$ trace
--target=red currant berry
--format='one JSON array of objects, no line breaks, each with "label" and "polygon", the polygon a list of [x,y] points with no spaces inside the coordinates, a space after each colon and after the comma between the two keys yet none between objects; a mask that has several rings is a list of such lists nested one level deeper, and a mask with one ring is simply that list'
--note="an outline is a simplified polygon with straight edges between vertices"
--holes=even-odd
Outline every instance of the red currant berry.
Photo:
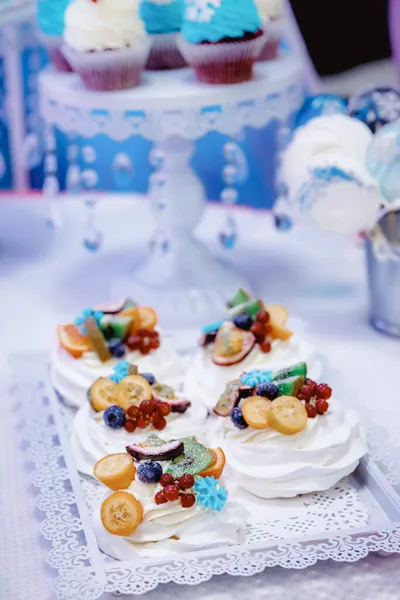
[{"label": "red currant berry", "polygon": [[135,421],[131,419],[126,419],[124,426],[125,430],[131,433],[133,433],[136,429],[137,426]]},{"label": "red currant berry", "polygon": [[159,339],[155,338],[151,338],[149,342],[149,346],[151,350],[155,350],[159,348],[160,344],[160,343]]},{"label": "red currant berry", "polygon": [[129,419],[136,421],[139,418],[140,414],[140,409],[136,406],[130,406],[127,411],[127,415]]},{"label": "red currant berry", "polygon": [[317,387],[317,383],[314,381],[310,379],[306,378],[305,383],[305,385],[312,388],[313,389],[313,393],[314,395]]},{"label": "red currant berry", "polygon": [[158,410],[159,410],[159,414],[164,417],[168,416],[171,413],[172,409],[171,405],[169,403],[165,402],[161,402],[159,405]]},{"label": "red currant berry", "polygon": [[152,424],[155,429],[162,431],[160,430],[162,430],[166,427],[167,423],[166,419],[163,417],[162,417]]},{"label": "red currant berry", "polygon": [[190,508],[195,504],[196,500],[194,495],[192,494],[183,494],[180,499],[182,507],[186,508]]},{"label": "red currant berry", "polygon": [[139,336],[135,335],[131,336],[129,336],[128,340],[127,338],[126,344],[130,350],[137,350],[139,349],[142,342],[142,340]]},{"label": "red currant berry", "polygon": [[167,498],[164,496],[164,492],[163,491],[159,491],[155,496],[155,501],[157,505],[160,505],[164,504],[168,502]]},{"label": "red currant berry", "polygon": [[194,477],[190,474],[186,473],[181,476],[181,477],[179,481],[179,485],[182,490],[190,489],[194,486],[195,482],[195,481]]},{"label": "red currant berry", "polygon": [[159,336],[159,335],[158,331],[154,330],[150,330],[147,332],[147,336],[151,338],[158,338]]},{"label": "red currant berry", "polygon": [[179,496],[179,489],[178,485],[174,484],[165,487],[163,491],[163,494],[166,499],[170,501],[175,501]]},{"label": "red currant berry", "polygon": [[263,341],[260,345],[260,348],[262,352],[267,354],[268,353],[270,352],[272,348],[271,343],[267,341]]},{"label": "red currant berry", "polygon": [[312,399],[314,395],[314,393],[312,387],[307,385],[304,385],[301,389],[300,391],[301,399],[308,401]]},{"label": "red currant berry", "polygon": [[149,331],[148,330],[144,328],[140,328],[137,332],[137,335],[141,338],[148,337],[149,333]]},{"label": "red currant berry", "polygon": [[263,336],[264,339],[265,335],[265,332],[264,325],[261,323],[257,321],[253,323],[250,330],[256,337],[259,336]]},{"label": "red currant berry", "polygon": [[169,473],[163,473],[160,479],[160,484],[164,487],[168,486],[173,485],[175,480],[174,480],[173,476]]},{"label": "red currant berry", "polygon": [[147,427],[149,423],[149,419],[145,417],[147,416],[142,415],[138,418],[137,423],[137,427],[143,429]]},{"label": "red currant berry", "polygon": [[270,316],[268,312],[264,310],[261,310],[257,313],[256,320],[259,322],[264,324],[269,322],[270,318]]},{"label": "red currant berry", "polygon": [[326,384],[319,384],[316,389],[316,396],[318,399],[322,399],[327,400],[332,397],[332,389]]},{"label": "red currant berry", "polygon": [[305,406],[307,412],[308,418],[316,418],[317,414],[317,410],[315,406],[312,404],[307,404],[306,407]]},{"label": "red currant berry", "polygon": [[140,351],[142,355],[147,355],[149,354],[151,349],[150,346],[149,341],[146,341],[142,340]]},{"label": "red currant berry", "polygon": [[265,339],[265,335],[263,334],[261,335],[259,335],[255,336],[256,343],[260,345],[263,343],[264,343]]},{"label": "red currant berry", "polygon": [[323,414],[329,409],[329,405],[327,401],[324,399],[318,399],[316,403],[316,406],[318,413],[322,415]]},{"label": "red currant berry", "polygon": [[140,404],[140,410],[142,414],[147,415],[148,415],[153,412],[153,406],[150,400],[143,400]]}]

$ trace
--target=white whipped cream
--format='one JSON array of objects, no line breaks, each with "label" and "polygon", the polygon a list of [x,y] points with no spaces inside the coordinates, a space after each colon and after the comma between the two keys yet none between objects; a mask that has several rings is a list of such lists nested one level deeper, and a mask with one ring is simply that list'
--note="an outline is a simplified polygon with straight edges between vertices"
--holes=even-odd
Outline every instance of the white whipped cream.
[{"label": "white whipped cream", "polygon": [[290,497],[329,489],[341,479],[354,471],[360,460],[368,452],[365,436],[357,415],[353,410],[346,409],[338,400],[329,399],[330,408],[327,413],[314,419],[308,419],[306,429],[295,435],[283,435],[272,429],[258,430],[251,427],[244,430],[237,429],[229,418],[219,417],[210,435],[213,444],[219,445],[224,449],[227,460],[226,475],[243,489],[261,498]]},{"label": "white whipped cream", "polygon": [[[87,391],[97,378],[111,376],[114,366],[119,362],[115,359],[102,363],[94,352],[87,352],[80,359],[75,359],[62,348],[58,348],[51,356],[51,378],[54,387],[68,405],[78,408],[87,404]],[[127,353],[123,359],[138,366],[139,372],[148,372],[153,373],[157,380],[172,386],[176,389],[181,385],[181,370],[179,356],[166,342],[162,341],[159,349],[146,356],[137,351]]]},{"label": "white whipped cream", "polygon": [[273,350],[267,354],[263,353],[257,344],[243,361],[234,365],[226,366],[220,366],[215,364],[212,359],[214,344],[200,350],[186,371],[184,383],[184,393],[195,402],[200,400],[210,410],[216,405],[227,384],[244,372],[256,368],[271,370],[279,370],[299,362],[307,362],[310,377],[318,379],[321,373],[321,366],[316,357],[314,348],[310,345],[293,335],[288,341],[277,340],[273,342]]},{"label": "white whipped cream", "polygon": [[284,0],[256,0],[256,4],[259,12],[260,18],[264,20],[267,19],[275,19],[280,18],[283,14],[284,4]]},{"label": "white whipped cream", "polygon": [[[156,484],[145,484],[135,479],[126,491],[132,493],[143,506],[143,520],[137,529],[131,536],[123,537],[115,536],[107,532],[103,526],[100,517],[100,505],[95,511],[93,516],[95,532],[100,549],[107,554],[121,560],[129,560],[139,557],[151,557],[178,553],[221,546],[238,544],[244,541],[245,524],[248,516],[247,510],[242,506],[228,499],[222,511],[218,512],[211,511],[196,503],[192,508],[183,508],[179,501],[172,502],[162,505],[155,505],[154,496],[162,488]],[[112,493],[108,491],[103,500]],[[170,539],[174,536],[180,539]]]},{"label": "white whipped cream", "polygon": [[103,418],[103,412],[96,413],[87,401],[87,405],[82,407],[75,416],[72,431],[71,443],[76,465],[80,472],[92,476],[95,463],[106,455],[119,452],[124,452],[127,445],[142,442],[150,435],[155,433],[165,439],[177,439],[194,434],[200,442],[204,441],[207,415],[207,410],[201,403],[193,404],[184,414],[172,413],[166,418],[167,424],[164,430],[158,431],[150,426],[144,429],[137,428],[132,434],[124,429],[112,429],[106,425]]},{"label": "white whipped cream", "polygon": [[65,20],[64,39],[67,45],[79,52],[110,50],[131,47],[136,43],[147,39],[147,33],[138,12],[139,4],[138,0],[103,0],[96,2],[89,0],[75,0],[69,4],[65,14]]}]

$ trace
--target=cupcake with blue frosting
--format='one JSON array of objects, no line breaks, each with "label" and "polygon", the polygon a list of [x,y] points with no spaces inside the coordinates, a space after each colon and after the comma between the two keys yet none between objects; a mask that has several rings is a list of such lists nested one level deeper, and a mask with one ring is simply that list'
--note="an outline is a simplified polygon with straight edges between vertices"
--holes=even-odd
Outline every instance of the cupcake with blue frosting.
[{"label": "cupcake with blue frosting", "polygon": [[262,23],[254,0],[209,0],[205,2],[201,0],[185,0],[185,9],[179,46],[184,57],[193,68],[199,80],[207,83],[218,84],[230,84],[251,80],[253,65],[258,58],[265,44],[266,38],[262,27]]},{"label": "cupcake with blue frosting", "polygon": [[156,70],[172,69],[186,66],[186,63],[177,47],[177,36],[181,28],[184,8],[184,0],[142,0],[140,7],[140,15],[145,25],[146,30],[150,37],[152,45],[147,65],[147,69]]},{"label": "cupcake with blue frosting", "polygon": [[71,67],[63,55],[60,49],[62,44],[62,37],[64,30],[64,15],[70,0],[39,0],[37,6],[37,23],[39,28],[40,36],[54,65],[58,70],[66,72],[71,71]]}]

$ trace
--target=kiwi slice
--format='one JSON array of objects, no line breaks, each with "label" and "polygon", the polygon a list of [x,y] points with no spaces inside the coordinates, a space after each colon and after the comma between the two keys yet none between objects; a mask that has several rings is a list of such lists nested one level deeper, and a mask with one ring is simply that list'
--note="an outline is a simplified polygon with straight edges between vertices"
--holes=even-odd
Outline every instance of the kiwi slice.
[{"label": "kiwi slice", "polygon": [[168,399],[173,399],[176,397],[175,390],[171,387],[170,386],[159,383],[155,383],[152,387],[154,397]]},{"label": "kiwi slice", "polygon": [[307,376],[307,367],[306,363],[303,362],[292,365],[291,367],[277,371],[274,375],[273,380],[274,384],[279,380],[286,379],[298,376],[302,376],[305,379]]},{"label": "kiwi slice", "polygon": [[300,376],[289,377],[285,379],[278,380],[273,382],[278,388],[281,396],[292,396],[296,397],[298,392],[300,391],[303,386],[305,381],[304,377],[300,375]]},{"label": "kiwi slice", "polygon": [[173,460],[167,470],[175,479],[179,479],[183,474],[187,473],[192,475],[196,475],[206,469],[212,464],[213,458],[213,454],[204,446],[196,441],[196,437],[186,437],[181,440],[184,444],[184,453],[180,456]]}]

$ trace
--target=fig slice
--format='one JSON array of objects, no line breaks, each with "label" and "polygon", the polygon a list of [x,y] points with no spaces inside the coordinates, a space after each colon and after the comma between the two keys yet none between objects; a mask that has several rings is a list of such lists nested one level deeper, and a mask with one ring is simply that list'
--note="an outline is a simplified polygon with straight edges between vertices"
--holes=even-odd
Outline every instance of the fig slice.
[{"label": "fig slice", "polygon": [[126,299],[114,302],[109,302],[97,305],[93,309],[100,312],[102,312],[105,314],[116,314],[120,312],[124,309],[125,305],[125,300]]},{"label": "fig slice", "polygon": [[229,324],[220,329],[216,339],[213,357],[213,362],[220,366],[230,366],[241,362],[251,351],[256,343],[255,336],[249,331],[245,331],[237,328]]},{"label": "fig slice", "polygon": [[179,440],[173,440],[168,442],[164,442],[160,444],[156,444],[156,441],[160,439],[156,435],[148,437],[146,441],[140,444],[134,444],[126,446],[126,450],[136,461],[147,460],[167,461],[172,460],[183,454],[184,450],[184,443]]},{"label": "fig slice", "polygon": [[178,413],[182,414],[186,412],[191,406],[191,402],[189,400],[182,398],[176,398],[174,399],[169,400],[171,399],[163,400],[166,402],[170,405],[172,409],[172,413]]},{"label": "fig slice", "polygon": [[237,406],[242,398],[246,398],[252,395],[254,389],[249,386],[244,386],[239,379],[229,382],[224,392],[221,396],[217,404],[213,409],[214,413],[219,416],[226,417],[230,415],[233,408]]}]

